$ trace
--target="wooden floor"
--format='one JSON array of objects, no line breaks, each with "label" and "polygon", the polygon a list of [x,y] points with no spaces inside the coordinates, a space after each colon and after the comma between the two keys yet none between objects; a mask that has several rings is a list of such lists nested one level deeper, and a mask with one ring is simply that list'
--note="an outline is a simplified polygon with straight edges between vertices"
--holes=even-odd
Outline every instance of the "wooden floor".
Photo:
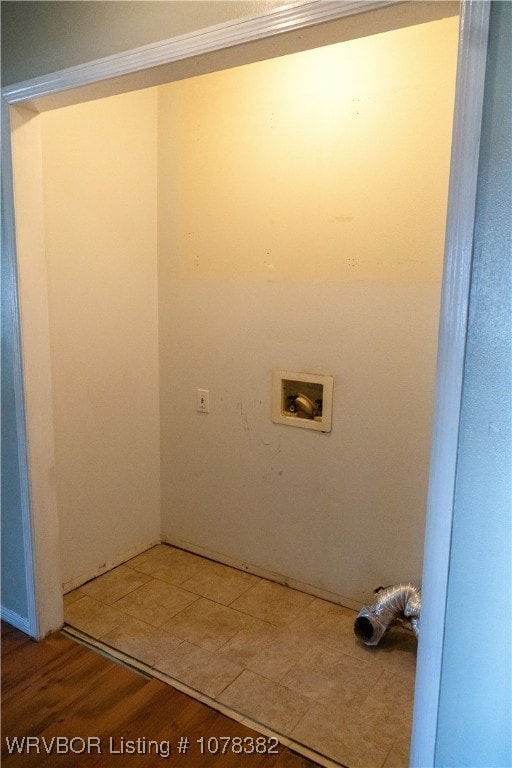
[{"label": "wooden floor", "polygon": [[[224,768],[316,768],[316,764],[280,745],[276,748],[277,754],[257,754],[272,743],[255,740],[262,736],[156,679],[150,679],[87,648],[58,633],[49,636],[41,643],[32,642],[27,636],[2,622],[2,765],[23,768],[82,768],[107,768],[111,766],[134,768],[174,767],[189,768],[217,767]],[[180,739],[188,739],[189,749],[183,754],[179,754]],[[30,741],[21,741],[26,736],[39,737]],[[170,742],[170,755],[166,760],[166,749]],[[51,737],[66,737],[58,742]]]}]

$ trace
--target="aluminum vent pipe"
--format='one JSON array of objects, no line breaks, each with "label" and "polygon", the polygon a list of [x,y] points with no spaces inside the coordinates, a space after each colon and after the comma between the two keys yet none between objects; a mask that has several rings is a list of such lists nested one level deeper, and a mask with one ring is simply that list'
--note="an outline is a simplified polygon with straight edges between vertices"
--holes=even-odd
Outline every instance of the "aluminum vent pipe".
[{"label": "aluminum vent pipe", "polygon": [[405,627],[412,630],[417,638],[419,634],[419,626],[421,603],[421,594],[419,589],[410,584],[401,584],[375,590],[377,596],[374,604],[369,607],[363,607],[356,619],[354,625],[354,631],[357,637],[365,644],[371,646],[377,645],[381,638],[392,623],[398,621]]}]

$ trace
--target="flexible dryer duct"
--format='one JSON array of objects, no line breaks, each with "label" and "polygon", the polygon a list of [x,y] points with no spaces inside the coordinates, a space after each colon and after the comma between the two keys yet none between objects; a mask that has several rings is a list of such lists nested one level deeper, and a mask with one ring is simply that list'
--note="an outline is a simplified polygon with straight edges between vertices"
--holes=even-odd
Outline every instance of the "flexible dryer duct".
[{"label": "flexible dryer duct", "polygon": [[358,638],[367,645],[373,646],[378,644],[381,638],[392,623],[398,621],[405,627],[412,630],[417,638],[419,634],[419,626],[421,603],[421,597],[420,590],[410,584],[402,584],[377,589],[375,603],[369,607],[364,607],[357,616],[354,626],[354,631]]}]

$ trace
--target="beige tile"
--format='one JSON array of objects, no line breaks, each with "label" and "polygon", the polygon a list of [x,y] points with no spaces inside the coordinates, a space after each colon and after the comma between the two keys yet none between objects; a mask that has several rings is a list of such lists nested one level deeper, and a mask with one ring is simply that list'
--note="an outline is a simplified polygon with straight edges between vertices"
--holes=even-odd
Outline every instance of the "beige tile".
[{"label": "beige tile", "polygon": [[[364,668],[372,670],[373,676],[386,669],[386,660],[382,653],[379,646],[366,646],[357,639],[354,634],[341,634],[339,638],[338,649],[353,659],[353,663],[357,666],[362,665]],[[330,648],[335,647],[330,642]]]},{"label": "beige tile", "polygon": [[336,709],[315,703],[291,732],[292,737],[309,747],[332,759],[352,768],[382,768],[394,742],[393,738],[387,734],[374,731],[371,725],[367,723],[359,710],[348,707]]},{"label": "beige tile", "polygon": [[375,648],[376,652],[375,655],[379,660],[383,668],[389,670],[394,669],[400,674],[407,674],[412,681],[415,677],[416,669],[417,651],[418,643],[416,638],[412,632],[398,625],[390,628]]},{"label": "beige tile", "polygon": [[87,592],[75,590],[64,597],[66,622],[207,695],[215,697],[238,712],[292,738],[350,768],[404,768],[408,761],[417,643],[412,633],[394,626],[375,647],[363,646],[352,632],[356,612],[162,544],[86,585]]},{"label": "beige tile", "polygon": [[68,606],[75,602],[85,595],[85,594],[79,590],[81,589],[77,589],[72,591],[65,594],[63,597],[64,608]]},{"label": "beige tile", "polygon": [[[369,661],[376,662],[366,646],[361,647],[354,633],[353,629],[356,612],[339,605],[316,598],[290,623],[290,629],[299,634],[316,646],[328,647],[339,652],[348,653],[355,656],[361,662]],[[380,666],[377,662],[376,666]]]},{"label": "beige tile", "polygon": [[159,545],[127,562],[128,567],[175,585],[179,585],[201,570],[208,561],[196,555],[165,545]]},{"label": "beige tile", "polygon": [[127,614],[157,627],[198,599],[196,596],[177,587],[159,580],[153,579],[116,602],[115,607]]},{"label": "beige tile", "polygon": [[309,603],[301,614],[301,619],[304,624],[314,626],[319,622],[331,617],[337,618],[343,616],[347,621],[347,626],[352,627],[354,620],[358,612],[333,602],[316,597],[313,597],[312,601]]},{"label": "beige tile", "polygon": [[267,726],[281,733],[288,734],[310,707],[312,703],[303,696],[299,695],[282,685],[269,680],[250,671],[246,670],[217,697],[219,701]]},{"label": "beige tile", "polygon": [[202,693],[214,698],[230,684],[242,671],[242,667],[207,650],[184,641],[173,651],[157,661],[154,666],[160,671],[165,673]]},{"label": "beige tile", "polygon": [[122,625],[126,618],[121,612],[112,607],[98,601],[84,594],[80,599],[65,607],[64,616],[66,623],[96,638],[101,639],[103,635],[111,631],[116,627]]},{"label": "beige tile", "polygon": [[401,673],[407,672],[414,678],[416,661],[417,641],[413,633],[398,626],[394,626],[386,633],[377,646],[367,646],[356,638],[353,627],[358,612],[318,599],[309,606],[292,622],[291,627],[307,636],[318,644],[328,646],[353,657],[356,663],[375,670],[375,674],[390,668],[396,668]]},{"label": "beige tile", "polygon": [[276,768],[317,768],[317,762],[313,763],[312,760],[295,752],[288,751],[286,752],[281,752],[279,760],[276,764]]},{"label": "beige tile", "polygon": [[81,592],[104,603],[111,604],[138,588],[148,581],[152,577],[137,572],[130,568],[122,565],[114,569],[81,586]]},{"label": "beige tile", "polygon": [[403,737],[404,733],[409,734],[412,726],[412,720],[414,689],[414,682],[408,674],[402,675],[394,669],[382,673],[378,680],[369,683],[366,697],[361,707],[366,719],[375,729],[387,732],[396,738]]},{"label": "beige tile", "polygon": [[231,604],[231,607],[258,618],[277,625],[290,622],[298,616],[315,598],[309,595],[269,581],[261,580]]},{"label": "beige tile", "polygon": [[137,571],[150,575],[155,566],[161,559],[161,551],[162,545],[158,545],[128,560],[124,564],[125,566]]},{"label": "beige tile", "polygon": [[396,740],[385,761],[383,768],[409,768],[410,738],[401,738]]},{"label": "beige tile", "polygon": [[356,612],[341,606],[315,597],[292,621],[291,626],[297,631],[307,635],[316,642],[333,645],[338,649],[340,636],[347,635],[354,639],[353,626]]},{"label": "beige tile", "polygon": [[158,544],[145,551],[125,562],[125,565],[129,567],[134,567],[141,565],[165,554],[169,548],[166,544]]},{"label": "beige tile", "polygon": [[307,652],[311,647],[309,641],[293,631],[289,625],[279,627],[260,621],[255,621],[254,625],[238,633],[219,650],[220,654],[267,678],[278,682]]},{"label": "beige tile", "polygon": [[194,603],[169,619],[163,626],[172,634],[202,648],[213,651],[219,648],[223,645],[242,629],[251,625],[254,621],[249,617],[229,607],[223,606],[203,598],[198,598]]},{"label": "beige tile", "polygon": [[352,659],[346,655],[326,647],[318,646],[308,651],[291,669],[284,677],[281,682],[285,685],[303,695],[307,696],[316,702],[335,707],[346,706],[359,707],[367,697],[369,692],[369,679],[373,686],[375,681],[371,678],[371,670],[360,665],[355,665]]},{"label": "beige tile", "polygon": [[103,635],[103,641],[114,648],[132,657],[152,666],[158,658],[162,658],[172,652],[182,641],[161,629],[131,617],[127,617],[122,625]]},{"label": "beige tile", "polygon": [[216,602],[228,605],[260,580],[258,577],[221,564],[205,560],[203,565],[193,576],[182,583],[183,588]]}]

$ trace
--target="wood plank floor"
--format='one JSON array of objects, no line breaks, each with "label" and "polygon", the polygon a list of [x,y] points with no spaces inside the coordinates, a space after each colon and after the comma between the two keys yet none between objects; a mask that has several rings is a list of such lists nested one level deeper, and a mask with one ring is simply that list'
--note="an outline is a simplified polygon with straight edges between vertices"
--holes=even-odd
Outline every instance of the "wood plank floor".
[{"label": "wood plank floor", "polygon": [[[240,749],[263,748],[264,742],[256,742],[259,734],[156,679],[149,679],[71,640],[60,633],[52,634],[40,643],[33,642],[24,634],[2,622],[2,765],[20,768],[107,768],[111,766],[133,768],[155,768],[167,765],[185,768],[240,768],[317,768],[316,764],[278,744],[276,754],[239,753]],[[31,749],[27,751],[27,742],[18,742],[22,749],[21,754],[13,746],[13,738],[20,740],[25,736],[40,737],[30,743]],[[181,737],[188,739],[190,745],[186,754],[178,754],[178,744]],[[52,737],[68,737],[60,742],[51,742]],[[90,737],[90,752],[82,750]],[[166,747],[170,743],[170,756],[166,759]],[[47,755],[45,743],[52,749]],[[222,747],[227,745],[227,751],[222,755]]]}]

